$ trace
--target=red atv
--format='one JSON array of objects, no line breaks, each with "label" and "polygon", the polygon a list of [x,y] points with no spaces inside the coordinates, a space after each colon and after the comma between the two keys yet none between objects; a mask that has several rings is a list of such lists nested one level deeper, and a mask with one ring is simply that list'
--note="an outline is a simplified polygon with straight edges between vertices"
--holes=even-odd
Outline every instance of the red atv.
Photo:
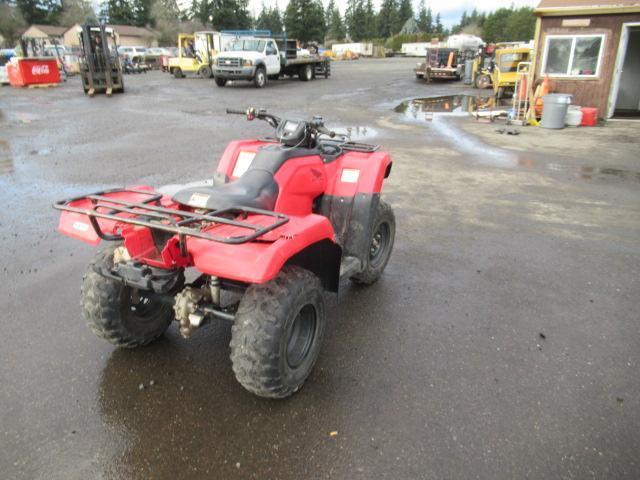
[{"label": "red atv", "polygon": [[[58,229],[64,234],[97,246],[101,239],[114,244],[97,254],[85,275],[82,288],[82,306],[90,327],[97,335],[120,347],[144,346],[161,335],[175,318],[185,338],[206,320],[215,318],[233,321],[230,357],[237,380],[248,390],[262,397],[283,398],[297,391],[309,375],[318,356],[325,325],[324,290],[337,293],[341,277],[347,277],[359,284],[372,284],[381,276],[392,251],[396,223],[391,207],[379,198],[383,182],[390,174],[392,164],[389,154],[375,146],[352,142],[326,129],[320,116],[310,121],[281,119],[265,111],[251,108],[246,111],[226,111],[265,121],[275,129],[275,137],[231,142],[222,156],[213,181],[157,189],[141,186],[110,190],[58,202],[53,206],[62,211]],[[185,269],[194,268],[199,275],[192,283],[185,283]]]}]

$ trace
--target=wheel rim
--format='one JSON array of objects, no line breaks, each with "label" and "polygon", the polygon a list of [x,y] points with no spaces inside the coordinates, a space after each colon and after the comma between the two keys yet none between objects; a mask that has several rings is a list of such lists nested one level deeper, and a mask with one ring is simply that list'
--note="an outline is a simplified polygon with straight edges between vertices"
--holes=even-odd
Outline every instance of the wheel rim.
[{"label": "wheel rim", "polygon": [[307,80],[310,80],[312,76],[312,71],[310,66],[308,65],[306,68],[306,76]]},{"label": "wheel rim", "polygon": [[261,87],[264,83],[264,75],[261,70],[258,74],[258,83]]},{"label": "wheel rim", "polygon": [[145,319],[153,316],[162,309],[163,304],[153,292],[131,288],[129,288],[128,296],[129,302],[128,309],[128,313],[135,318],[144,320]]},{"label": "wheel rim", "polygon": [[295,318],[291,328],[286,348],[286,358],[288,366],[292,369],[299,367],[308,356],[315,339],[316,334],[317,314],[314,306],[310,304],[304,306]]},{"label": "wheel rim", "polygon": [[370,247],[370,254],[369,258],[371,266],[376,267],[380,265],[384,260],[390,241],[390,228],[388,223],[384,222],[379,224],[374,233]]}]

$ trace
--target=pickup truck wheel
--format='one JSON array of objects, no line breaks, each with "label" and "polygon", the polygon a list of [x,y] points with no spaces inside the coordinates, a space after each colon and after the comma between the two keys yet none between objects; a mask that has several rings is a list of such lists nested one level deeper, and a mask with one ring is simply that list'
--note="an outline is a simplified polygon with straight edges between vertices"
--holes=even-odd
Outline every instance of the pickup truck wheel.
[{"label": "pickup truck wheel", "polygon": [[267,81],[267,76],[264,67],[258,67],[255,74],[254,79],[254,84],[256,88],[262,88],[266,85]]},{"label": "pickup truck wheel", "polygon": [[364,263],[364,270],[350,278],[356,284],[369,285],[375,283],[381,276],[389,260],[393,247],[395,235],[395,216],[390,205],[381,200],[379,203],[375,220],[370,235],[370,243],[369,254]]},{"label": "pickup truck wheel", "polygon": [[312,79],[313,77],[313,68],[311,64],[307,64],[299,70],[299,74],[298,75],[301,81],[308,81]]},{"label": "pickup truck wheel", "polygon": [[113,266],[114,249],[119,245],[115,245],[101,251],[95,256],[84,277],[81,292],[81,305],[89,327],[98,336],[117,346],[131,348],[143,346],[160,337],[166,330],[174,318],[173,308],[153,292],[130,287],[117,280],[103,276],[99,271]]},{"label": "pickup truck wheel", "polygon": [[212,77],[212,71],[210,67],[205,65],[206,66],[202,66],[199,70],[198,73],[201,78],[203,78],[207,79]]},{"label": "pickup truck wheel", "polygon": [[223,87],[226,85],[227,81],[227,79],[219,77],[215,77],[214,79],[217,86],[219,87]]},{"label": "pickup truck wheel", "polygon": [[310,373],[318,357],[325,325],[325,308],[322,286],[318,277],[306,270],[296,266],[285,266],[275,279],[263,284],[249,286],[240,302],[232,329],[231,356],[233,370],[238,381],[249,391],[261,397],[274,398],[284,398],[299,390]]},{"label": "pickup truck wheel", "polygon": [[174,68],[173,73],[174,77],[180,79],[178,78],[183,78],[184,76],[180,68]]}]

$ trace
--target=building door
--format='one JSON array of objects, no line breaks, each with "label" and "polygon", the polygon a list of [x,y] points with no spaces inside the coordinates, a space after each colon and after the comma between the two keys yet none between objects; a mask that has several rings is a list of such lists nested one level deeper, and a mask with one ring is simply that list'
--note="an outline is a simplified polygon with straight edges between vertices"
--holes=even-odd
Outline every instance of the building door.
[{"label": "building door", "polygon": [[640,116],[640,27],[630,27],[628,30],[626,51],[619,76],[619,82],[614,113],[615,116]]}]

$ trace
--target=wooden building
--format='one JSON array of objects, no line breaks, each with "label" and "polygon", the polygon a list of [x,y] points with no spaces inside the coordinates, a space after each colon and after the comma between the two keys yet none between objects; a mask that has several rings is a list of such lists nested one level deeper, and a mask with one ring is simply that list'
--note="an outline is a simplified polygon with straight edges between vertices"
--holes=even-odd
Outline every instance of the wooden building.
[{"label": "wooden building", "polygon": [[[109,24],[107,26],[113,29],[118,35],[118,41],[121,46],[142,46],[146,47],[157,46],[157,42],[155,39],[154,32],[147,28],[125,25],[115,25]],[[63,35],[64,45],[72,47],[79,45],[79,39],[77,30],[80,24],[76,24],[66,29]]]},{"label": "wooden building", "polygon": [[542,0],[535,11],[537,18],[535,42],[534,73],[536,80],[548,75],[556,92],[573,94],[573,103],[585,107],[597,107],[601,118],[609,118],[613,116],[640,115],[640,0]]},{"label": "wooden building", "polygon": [[43,25],[33,24],[22,34],[22,38],[38,38],[43,39],[45,44],[53,44],[55,40],[60,45],[62,42],[63,34],[68,28],[64,27],[49,25]]}]

